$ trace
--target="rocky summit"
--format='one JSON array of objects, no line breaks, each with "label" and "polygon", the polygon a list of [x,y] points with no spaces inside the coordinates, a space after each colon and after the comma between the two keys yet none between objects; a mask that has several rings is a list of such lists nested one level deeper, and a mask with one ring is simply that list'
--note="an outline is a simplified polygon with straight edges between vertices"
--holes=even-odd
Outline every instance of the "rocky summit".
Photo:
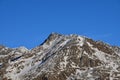
[{"label": "rocky summit", "polygon": [[95,41],[89,38],[82,36],[71,34],[73,35],[63,35],[55,33],[53,33],[49,35],[49,36],[42,44],[30,50],[24,47],[14,48],[9,48],[4,46],[0,46],[0,80],[120,80],[120,47],[112,46],[103,42],[99,41]]}]

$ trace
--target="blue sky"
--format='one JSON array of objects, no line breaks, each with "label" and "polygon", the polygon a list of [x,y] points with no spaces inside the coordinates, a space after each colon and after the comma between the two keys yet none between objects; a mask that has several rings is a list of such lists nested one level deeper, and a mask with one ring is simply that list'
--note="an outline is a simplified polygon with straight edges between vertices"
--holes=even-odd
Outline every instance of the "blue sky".
[{"label": "blue sky", "polygon": [[28,48],[32,48],[42,43],[47,37],[51,32],[57,32],[63,34],[76,34],[83,35],[87,36],[96,40],[101,40],[108,43],[112,45],[116,45],[120,46],[120,0],[0,0],[0,44],[7,45],[5,46],[12,47],[25,46]]}]

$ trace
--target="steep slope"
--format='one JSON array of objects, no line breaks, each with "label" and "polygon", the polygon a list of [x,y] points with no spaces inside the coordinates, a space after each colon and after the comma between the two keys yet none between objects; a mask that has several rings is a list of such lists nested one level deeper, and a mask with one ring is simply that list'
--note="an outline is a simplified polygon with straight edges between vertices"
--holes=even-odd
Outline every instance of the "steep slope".
[{"label": "steep slope", "polygon": [[0,46],[0,80],[120,80],[120,49],[119,47],[111,46],[102,42],[93,40],[82,36],[74,35],[63,35],[55,33],[52,33],[45,41],[45,42],[35,48],[31,50],[28,50],[24,47],[22,47],[14,49],[7,48],[3,46]]}]

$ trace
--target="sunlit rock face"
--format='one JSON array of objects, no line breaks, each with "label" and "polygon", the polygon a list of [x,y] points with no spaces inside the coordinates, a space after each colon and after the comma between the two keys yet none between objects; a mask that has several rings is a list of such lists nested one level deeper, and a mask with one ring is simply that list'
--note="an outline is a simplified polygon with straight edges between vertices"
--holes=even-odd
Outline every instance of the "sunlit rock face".
[{"label": "sunlit rock face", "polygon": [[120,80],[120,48],[115,46],[111,46],[103,42],[99,41],[95,41],[86,37],[77,35],[63,35],[55,33],[53,33],[49,35],[49,36],[43,43],[35,48],[28,50],[27,48],[23,47],[11,49],[4,46],[0,46],[0,80]]}]

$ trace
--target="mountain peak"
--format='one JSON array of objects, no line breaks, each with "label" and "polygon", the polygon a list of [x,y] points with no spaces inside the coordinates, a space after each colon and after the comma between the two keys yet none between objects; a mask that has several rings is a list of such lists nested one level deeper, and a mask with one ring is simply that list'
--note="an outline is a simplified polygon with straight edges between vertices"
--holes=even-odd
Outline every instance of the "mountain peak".
[{"label": "mountain peak", "polygon": [[120,63],[119,65],[120,57],[120,48],[118,47],[114,47],[107,44],[99,41],[95,41],[86,37],[77,35],[75,34],[67,35],[63,35],[56,33],[51,33],[48,38],[44,41],[44,43],[31,50],[28,50],[24,47],[22,47],[14,49],[0,49],[0,79],[5,80],[52,80],[99,80],[112,80],[114,79],[119,80],[120,78]]}]

